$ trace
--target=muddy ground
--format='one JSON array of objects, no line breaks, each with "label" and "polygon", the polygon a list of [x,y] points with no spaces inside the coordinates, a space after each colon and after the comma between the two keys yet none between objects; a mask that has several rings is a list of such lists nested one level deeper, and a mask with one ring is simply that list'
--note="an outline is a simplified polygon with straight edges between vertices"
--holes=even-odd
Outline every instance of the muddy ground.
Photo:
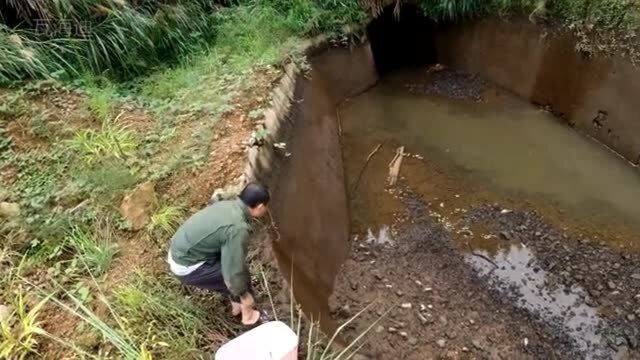
[{"label": "muddy ground", "polygon": [[[347,327],[343,341],[353,340],[373,324],[361,353],[374,359],[640,359],[640,257],[636,251],[610,240],[610,230],[568,215],[544,200],[497,193],[467,181],[464,171],[457,172],[430,161],[427,154],[409,155],[404,158],[399,185],[392,187],[386,185],[388,164],[399,143],[385,143],[368,165],[356,192],[351,194],[352,236],[350,258],[342,265],[330,303],[334,319],[342,323],[373,302],[372,311],[366,311]],[[432,84],[407,86],[409,91],[479,101],[488,93],[483,80],[455,72],[443,72]],[[347,181],[351,189],[367,155],[377,142],[369,139],[356,139],[347,123],[343,140]],[[630,240],[638,236],[620,228],[618,237]]]},{"label": "muddy ground", "polygon": [[[336,318],[343,321],[374,301],[377,310],[361,316],[347,333],[346,341],[354,338],[380,317],[381,321],[372,331],[364,353],[373,358],[386,359],[392,356],[409,359],[439,358],[466,359],[482,358],[499,359],[582,359],[638,358],[638,324],[640,292],[637,270],[639,258],[635,255],[624,255],[586,240],[568,238],[551,226],[535,211],[511,211],[499,205],[487,204],[472,209],[453,225],[440,214],[438,205],[431,206],[418,194],[406,188],[395,192],[405,208],[390,231],[390,243],[380,243],[380,236],[372,238],[358,237],[353,241],[351,257],[343,266],[332,300],[332,309]],[[519,260],[507,257],[503,262],[461,245],[469,237],[477,236],[473,231],[481,226],[487,233],[505,244],[523,244],[533,251],[533,256],[518,268],[512,262]],[[575,295],[575,302],[561,304],[558,298],[545,299],[544,295],[556,290]],[[496,265],[502,271],[514,270],[515,277],[505,279],[494,274]],[[544,282],[528,284],[529,276],[545,272]],[[523,291],[530,285],[536,295]]]}]

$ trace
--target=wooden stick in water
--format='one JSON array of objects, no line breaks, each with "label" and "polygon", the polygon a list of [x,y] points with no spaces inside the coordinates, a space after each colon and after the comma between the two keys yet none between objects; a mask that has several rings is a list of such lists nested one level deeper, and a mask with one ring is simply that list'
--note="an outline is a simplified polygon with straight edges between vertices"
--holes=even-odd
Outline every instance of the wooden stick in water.
[{"label": "wooden stick in water", "polygon": [[368,164],[374,155],[378,152],[381,147],[386,141],[386,140],[377,145],[370,153],[367,157],[365,162],[362,167],[351,191],[352,194],[354,194],[358,187],[361,178]]},{"label": "wooden stick in water", "polygon": [[397,148],[396,153],[389,165],[389,176],[388,181],[390,186],[394,186],[397,182],[403,157],[404,157],[404,146],[400,146],[402,147]]}]

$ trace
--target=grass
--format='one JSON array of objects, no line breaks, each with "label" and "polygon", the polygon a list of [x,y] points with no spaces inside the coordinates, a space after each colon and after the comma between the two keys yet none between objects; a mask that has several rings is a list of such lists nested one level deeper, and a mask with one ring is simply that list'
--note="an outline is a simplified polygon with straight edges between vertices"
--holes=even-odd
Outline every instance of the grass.
[{"label": "grass", "polygon": [[65,244],[72,250],[79,262],[85,264],[89,272],[94,276],[99,276],[104,274],[109,268],[114,258],[118,252],[118,249],[111,239],[111,235],[108,227],[102,231],[99,237],[85,229],[80,227],[74,227],[70,233],[65,239]]},{"label": "grass", "polygon": [[[214,34],[214,23],[210,20],[211,4],[205,1],[149,1],[139,4],[113,0],[102,1],[98,6],[94,1],[80,0],[45,0],[36,2],[31,1],[27,3],[12,1],[0,5],[0,10],[10,12],[10,8],[19,9],[17,23],[24,23],[19,31],[4,24],[0,30],[0,82],[7,82],[32,77],[73,77],[86,72],[102,75],[106,72],[111,76],[120,78],[140,75],[166,63],[174,62],[188,53],[204,47]],[[34,11],[26,10],[24,6],[35,8],[38,17],[32,18]],[[44,22],[49,26],[45,29],[37,27]],[[38,23],[35,19],[43,19]]]},{"label": "grass", "polygon": [[102,159],[98,162],[92,162],[88,164],[83,161],[73,169],[73,176],[76,186],[81,189],[86,189],[86,193],[91,193],[96,197],[103,199],[107,202],[116,199],[127,190],[133,188],[138,181],[137,177],[132,173],[126,163],[118,159]]},{"label": "grass", "polygon": [[[297,35],[312,35],[322,32],[335,31],[345,24],[361,21],[366,17],[356,0],[263,0],[239,1],[243,6],[227,11],[214,6],[209,1],[148,1],[140,3],[111,0],[103,1],[98,7],[88,0],[44,0],[40,2],[27,2],[50,26],[45,32],[38,28],[35,19],[28,17],[35,12],[16,0],[0,5],[0,10],[18,9],[18,22],[23,21],[22,29],[13,29],[5,24],[0,27],[0,84],[28,78],[70,78],[86,72],[122,79],[147,74],[168,63],[175,63],[192,53],[204,50],[218,35],[220,28],[225,28],[229,23],[226,16],[240,9],[251,9],[254,15],[271,17],[269,24],[278,24],[280,28]],[[60,31],[70,22],[76,25],[71,31]],[[267,40],[271,34],[265,30],[259,34]]]},{"label": "grass", "polygon": [[[108,310],[112,320],[116,325],[111,325],[101,319],[95,312],[85,305],[83,301],[70,292],[63,289],[63,291],[70,302],[70,304],[56,298],[52,299],[54,303],[64,310],[79,318],[97,332],[116,349],[121,358],[129,360],[137,360],[145,358],[149,358],[148,353],[143,345],[137,345],[127,331],[126,325],[121,320],[115,312],[110,303],[103,294],[100,294],[99,300]],[[86,351],[73,344],[58,338],[52,338],[58,341],[63,345],[71,347],[78,355],[83,357],[90,354]]]},{"label": "grass", "polygon": [[88,96],[87,105],[90,111],[97,119],[103,123],[106,123],[112,120],[115,116],[114,99],[117,95],[115,85],[105,80],[105,85],[99,86],[92,82],[87,89]]},{"label": "grass", "polygon": [[179,206],[163,203],[158,208],[152,216],[148,228],[149,232],[161,231],[165,234],[171,234],[178,226],[184,217],[184,209]]},{"label": "grass", "polygon": [[[98,293],[98,301],[108,310],[106,317],[97,314],[72,292],[60,288],[70,304],[53,296],[52,301],[62,309],[77,317],[103,336],[105,340],[115,348],[118,358],[137,360],[144,358],[149,359],[205,358],[220,345],[228,340],[228,336],[238,331],[235,321],[210,309],[223,307],[217,297],[205,296],[185,296],[176,284],[175,280],[164,274],[159,277],[139,272],[128,284],[116,288],[107,296],[93,279]],[[340,347],[333,346],[342,331],[366,311],[370,310],[372,304],[359,312],[339,327],[331,337],[321,334],[317,323],[305,320],[299,307],[289,315],[292,321],[293,329],[301,339],[304,348],[303,353],[306,359],[335,360],[352,358],[360,349],[366,336],[382,317],[372,323],[350,343]],[[77,344],[54,338],[80,356],[92,356],[89,352]],[[277,314],[275,306],[272,311]],[[267,285],[267,293],[271,296]]]},{"label": "grass", "polygon": [[43,307],[49,301],[49,297],[45,297],[33,306],[29,308],[25,300],[25,292],[21,286],[16,291],[15,298],[11,304],[13,308],[7,319],[0,321],[0,331],[2,335],[2,340],[0,343],[0,358],[13,359],[23,359],[31,354],[36,353],[36,347],[38,343],[36,337],[43,334],[44,332],[40,325],[38,318]]},{"label": "grass", "polygon": [[207,300],[210,304],[206,306],[192,297],[187,297],[180,292],[175,280],[164,274],[153,280],[148,276],[138,274],[131,284],[123,286],[115,291],[114,307],[126,319],[130,329],[136,334],[136,338],[148,345],[151,352],[160,358],[193,358],[206,355],[205,350],[211,346],[210,342],[215,340],[224,341],[229,334],[237,330],[229,324],[229,319],[215,311],[206,311],[212,306],[227,309],[209,296]]},{"label": "grass", "polygon": [[119,124],[119,116],[112,120],[107,120],[103,122],[100,129],[84,129],[77,131],[75,135],[68,143],[70,148],[77,151],[84,159],[89,164],[94,164],[103,159],[116,159],[123,160],[131,156],[139,144],[138,140],[132,131],[130,131],[126,125]]}]

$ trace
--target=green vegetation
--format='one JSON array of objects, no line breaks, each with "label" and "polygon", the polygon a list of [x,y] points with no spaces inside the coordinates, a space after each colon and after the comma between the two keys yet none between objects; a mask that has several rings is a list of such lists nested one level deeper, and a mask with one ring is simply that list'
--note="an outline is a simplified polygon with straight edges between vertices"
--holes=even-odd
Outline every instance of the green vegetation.
[{"label": "green vegetation", "polygon": [[[117,252],[117,247],[111,241],[108,236],[104,238],[98,238],[93,234],[89,233],[86,229],[75,227],[65,239],[71,249],[76,255],[79,260],[85,264],[87,268],[95,277],[103,274],[107,271]],[[108,234],[108,232],[103,232],[103,234]]]},{"label": "green vegetation", "polygon": [[209,1],[147,1],[139,3],[114,0],[92,1],[86,0],[9,1],[1,5],[4,14],[17,13],[16,19],[5,19],[12,24],[28,24],[12,30],[5,25],[0,28],[0,82],[29,77],[46,77],[50,76],[66,78],[87,72],[102,74],[107,70],[114,76],[122,78],[145,73],[160,65],[170,62],[195,50],[204,48],[214,35],[215,21],[211,18],[212,10]]},{"label": "green vegetation", "polygon": [[639,26],[639,21],[636,2],[629,0],[598,0],[594,1],[584,0],[492,0],[488,1],[480,0],[418,0],[419,4],[426,14],[435,18],[452,18],[456,19],[467,17],[517,13],[560,21],[572,27],[586,26],[593,27],[603,30],[630,30]]},{"label": "green vegetation", "polygon": [[77,151],[89,165],[101,159],[108,158],[112,158],[123,159],[131,155],[138,145],[134,135],[124,126],[118,125],[117,121],[105,121],[99,130],[89,129],[83,129],[77,132],[74,137],[70,140],[69,145],[70,148]]},{"label": "green vegetation", "polygon": [[[12,271],[12,281],[0,281],[0,304],[16,309],[3,323],[2,357],[19,358],[43,351],[43,342],[54,342],[59,352],[80,357],[142,359],[202,358],[240,330],[219,298],[206,294],[188,292],[163,270],[168,239],[189,211],[203,205],[185,194],[209,196],[212,189],[190,187],[189,180],[209,161],[217,123],[224,114],[238,112],[251,121],[260,120],[260,101],[248,107],[238,105],[247,94],[267,98],[269,86],[280,74],[282,61],[305,61],[298,49],[300,38],[326,32],[338,32],[346,25],[366,19],[356,1],[282,0],[244,1],[227,8],[208,1],[160,1],[128,2],[117,0],[48,0],[35,2],[9,1],[0,6],[6,16],[0,28],[0,83],[11,87],[0,90],[0,201],[18,207],[20,213],[0,223],[0,234],[5,240],[0,249],[0,267]],[[119,211],[123,196],[144,181],[153,181],[160,200],[153,206],[146,229],[132,233]],[[40,327],[41,320],[61,311],[69,317]],[[75,26],[67,33],[59,32],[68,24]],[[261,260],[254,253],[252,269]],[[275,276],[275,269],[269,269],[269,277]]]},{"label": "green vegetation", "polygon": [[23,359],[28,355],[35,352],[37,344],[36,336],[44,334],[44,330],[40,326],[38,319],[40,312],[49,299],[45,297],[29,309],[25,301],[24,289],[20,286],[16,291],[15,297],[11,305],[13,309],[6,319],[0,320],[0,329],[2,336],[2,340],[0,343],[0,358],[9,358]]},{"label": "green vegetation", "polygon": [[150,232],[159,231],[163,232],[166,235],[172,233],[176,229],[183,217],[184,212],[182,208],[178,206],[167,204],[161,204],[151,218],[148,228]]}]

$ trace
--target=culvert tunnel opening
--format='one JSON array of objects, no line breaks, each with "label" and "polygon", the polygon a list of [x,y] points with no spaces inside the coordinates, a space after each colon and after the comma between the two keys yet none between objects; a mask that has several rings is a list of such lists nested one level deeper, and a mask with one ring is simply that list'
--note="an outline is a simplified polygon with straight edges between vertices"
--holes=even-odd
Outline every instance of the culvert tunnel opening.
[{"label": "culvert tunnel opening", "polygon": [[379,75],[384,76],[396,69],[408,67],[416,67],[435,63],[437,59],[436,48],[434,42],[434,37],[438,24],[424,15],[417,5],[407,4],[398,8],[394,5],[386,6],[379,16],[374,19],[367,25],[366,30],[375,62],[375,66]]}]

